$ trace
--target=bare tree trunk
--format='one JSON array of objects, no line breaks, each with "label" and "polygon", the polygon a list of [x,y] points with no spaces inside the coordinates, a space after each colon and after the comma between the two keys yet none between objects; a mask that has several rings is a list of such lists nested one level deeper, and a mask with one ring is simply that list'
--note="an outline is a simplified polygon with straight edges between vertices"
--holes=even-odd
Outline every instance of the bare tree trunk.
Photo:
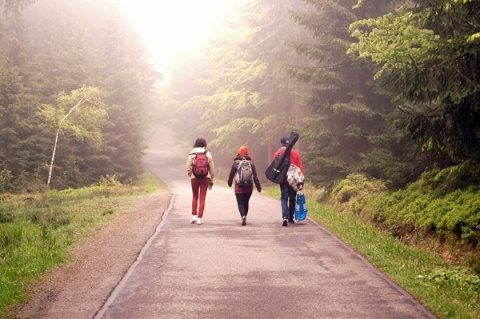
[{"label": "bare tree trunk", "polygon": [[70,110],[60,122],[57,129],[56,134],[52,156],[50,165],[49,169],[49,173],[47,183],[48,188],[50,185],[53,168],[54,163],[54,159],[57,146],[60,129],[60,127],[64,120],[79,106],[84,102],[85,98],[81,98],[79,102]]},{"label": "bare tree trunk", "polygon": [[56,134],[54,145],[53,153],[52,154],[51,163],[50,163],[48,179],[47,183],[48,187],[50,184],[52,173],[54,161],[55,154],[57,146],[59,133],[60,131],[60,125],[57,129]]}]

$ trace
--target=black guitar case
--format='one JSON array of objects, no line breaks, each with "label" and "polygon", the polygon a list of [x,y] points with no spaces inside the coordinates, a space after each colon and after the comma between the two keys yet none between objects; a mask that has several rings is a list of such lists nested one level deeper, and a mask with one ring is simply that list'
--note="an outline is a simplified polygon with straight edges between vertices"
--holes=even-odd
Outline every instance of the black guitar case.
[{"label": "black guitar case", "polygon": [[289,144],[287,145],[284,153],[276,157],[272,162],[267,168],[265,172],[265,175],[268,180],[274,183],[281,184],[286,180],[286,175],[290,165],[290,154],[291,150],[299,138],[299,133],[292,132],[289,139]]}]

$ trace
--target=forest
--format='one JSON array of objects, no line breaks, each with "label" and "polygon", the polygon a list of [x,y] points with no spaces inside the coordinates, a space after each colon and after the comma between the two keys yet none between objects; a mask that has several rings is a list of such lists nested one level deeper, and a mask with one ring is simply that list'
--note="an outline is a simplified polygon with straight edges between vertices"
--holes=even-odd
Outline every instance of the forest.
[{"label": "forest", "polygon": [[[282,137],[294,131],[301,135],[296,147],[303,156],[308,184],[345,203],[360,191],[347,189],[350,182],[361,188],[371,181],[385,196],[357,204],[359,215],[371,211],[370,218],[383,224],[390,220],[389,211],[402,199],[414,204],[403,219],[406,226],[442,233],[448,231],[476,246],[480,235],[480,204],[477,200],[480,174],[480,0],[425,0],[411,1],[389,0],[246,0],[239,11],[230,12],[225,24],[215,34],[204,53],[182,60],[169,80],[149,61],[144,42],[113,1],[79,0],[0,0],[2,11],[0,24],[0,193],[25,193],[90,186],[107,177],[127,184],[143,173],[142,157],[147,147],[150,129],[156,125],[165,125],[175,132],[179,143],[189,148],[197,136],[205,137],[223,179],[240,145],[248,145],[260,171],[267,166]],[[459,200],[458,191],[469,193],[456,214],[444,209],[452,203],[444,202],[433,218],[427,205],[438,200]],[[422,192],[423,202],[419,203],[405,194],[408,189]]]},{"label": "forest", "polygon": [[[213,38],[205,55],[183,62],[169,83],[162,84],[162,75],[149,63],[143,43],[111,1],[6,1],[1,21],[0,134],[0,192],[27,192],[49,187],[60,189],[90,185],[105,175],[114,175],[123,181],[133,180],[142,170],[141,159],[149,126],[163,123],[176,131],[179,139],[188,144],[197,136],[204,136],[221,164],[227,165],[240,145],[249,145],[258,162],[267,165],[281,138],[294,130],[302,135],[298,147],[306,162],[308,179],[315,185],[330,188],[350,174],[357,174],[384,181],[390,190],[400,189],[415,181],[426,171],[455,167],[449,179],[448,190],[477,185],[480,177],[479,118],[480,2],[465,0],[426,1],[348,0],[329,1],[297,0],[274,1],[270,0],[246,1],[240,12],[232,12],[228,24]],[[52,152],[57,128],[60,140],[53,162]],[[54,168],[51,183],[46,184],[50,166]]]},{"label": "forest", "polygon": [[218,155],[230,159],[240,144],[250,145],[258,161],[267,163],[278,146],[278,139],[293,130],[301,134],[299,149],[306,161],[308,179],[316,185],[330,188],[350,174],[358,173],[371,178],[383,180],[391,191],[399,189],[418,179],[425,171],[456,167],[455,176],[451,176],[451,189],[477,184],[479,176],[478,80],[479,18],[479,1],[347,1],[261,1],[251,1],[225,31],[214,40],[198,72],[191,68],[196,74],[185,74],[174,83],[175,101],[182,119],[189,118],[189,127],[197,127],[196,134],[205,135]]},{"label": "forest", "polygon": [[[133,180],[142,170],[142,153],[145,148],[143,128],[146,122],[150,96],[155,82],[161,78],[161,74],[156,73],[147,60],[144,46],[137,35],[111,4],[98,1],[7,1],[0,1],[4,9],[1,17],[0,46],[0,192],[19,193],[41,191],[48,187],[55,189],[77,188],[95,183],[103,176],[116,176],[123,181]],[[53,159],[53,152],[57,128],[59,142]],[[51,182],[47,185],[50,167],[54,159]]]}]

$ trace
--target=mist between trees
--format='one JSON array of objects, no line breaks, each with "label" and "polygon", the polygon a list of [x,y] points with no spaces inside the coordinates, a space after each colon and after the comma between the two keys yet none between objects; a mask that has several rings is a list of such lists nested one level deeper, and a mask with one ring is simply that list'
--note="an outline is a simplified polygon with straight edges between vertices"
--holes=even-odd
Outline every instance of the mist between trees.
[{"label": "mist between trees", "polygon": [[[480,95],[479,91],[480,1],[435,1],[337,0],[333,1],[247,0],[240,11],[231,12],[224,26],[217,31],[205,52],[190,52],[179,62],[168,81],[149,63],[145,46],[112,1],[8,1],[0,2],[6,11],[1,19],[0,104],[0,192],[38,191],[46,187],[56,131],[59,127],[59,140],[52,173],[51,187],[59,189],[89,185],[108,175],[117,175],[125,182],[135,179],[142,170],[142,155],[146,147],[149,127],[160,124],[168,126],[187,149],[199,135],[206,139],[219,167],[227,169],[240,146],[247,145],[260,171],[267,166],[282,137],[294,130],[301,135],[297,147],[304,159],[307,179],[315,185],[330,187],[350,174],[359,173],[367,177],[383,180],[390,189],[404,188],[427,170],[458,167],[448,182],[451,190],[479,184]],[[59,125],[63,118],[83,97],[86,91],[95,92],[96,103],[79,106]]]}]

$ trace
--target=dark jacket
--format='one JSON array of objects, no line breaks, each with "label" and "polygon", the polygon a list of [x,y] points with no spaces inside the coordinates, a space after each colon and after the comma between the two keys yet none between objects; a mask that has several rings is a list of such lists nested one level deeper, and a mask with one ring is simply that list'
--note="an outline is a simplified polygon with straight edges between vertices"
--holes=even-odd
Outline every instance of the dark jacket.
[{"label": "dark jacket", "polygon": [[[246,155],[238,155],[234,158],[232,166],[228,179],[228,186],[231,187],[234,180],[235,175],[237,172],[239,163],[243,160],[248,160],[251,162],[253,178],[254,183],[256,188],[258,192],[261,192],[261,185],[257,175],[255,166],[250,156]],[[253,191],[253,186],[251,187],[243,187],[241,188],[245,190],[243,191]],[[251,188],[251,190],[246,189]]]}]

